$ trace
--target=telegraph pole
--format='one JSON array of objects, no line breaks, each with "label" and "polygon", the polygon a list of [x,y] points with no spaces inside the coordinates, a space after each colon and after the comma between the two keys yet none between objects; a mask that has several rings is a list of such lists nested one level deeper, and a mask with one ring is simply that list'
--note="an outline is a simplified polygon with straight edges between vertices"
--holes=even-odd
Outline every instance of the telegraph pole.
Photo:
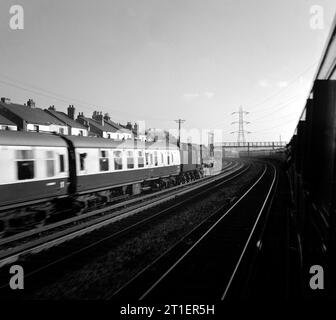
[{"label": "telegraph pole", "polygon": [[208,135],[208,143],[209,147],[210,157],[214,157],[214,134],[213,132],[209,132]]},{"label": "telegraph pole", "polygon": [[245,130],[244,127],[245,124],[249,124],[251,122],[245,121],[244,120],[244,115],[247,115],[249,112],[242,110],[244,109],[240,106],[238,112],[233,112],[232,115],[237,114],[238,114],[238,121],[235,121],[230,124],[234,124],[238,123],[238,131],[234,131],[230,133],[238,133],[237,139],[237,143],[239,147],[242,143],[244,146],[245,142],[246,144],[245,133],[248,134],[251,132]]},{"label": "telegraph pole", "polygon": [[179,127],[178,128],[179,132],[178,137],[178,142],[177,144],[180,149],[181,137],[181,124],[185,122],[185,120],[181,119],[179,119],[174,121],[177,123],[178,123]]}]

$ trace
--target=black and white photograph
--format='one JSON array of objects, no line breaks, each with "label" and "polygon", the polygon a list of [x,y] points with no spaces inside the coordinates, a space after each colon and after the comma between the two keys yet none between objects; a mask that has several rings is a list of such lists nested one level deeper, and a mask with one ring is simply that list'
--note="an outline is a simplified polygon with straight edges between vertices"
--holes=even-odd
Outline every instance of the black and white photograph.
[{"label": "black and white photograph", "polygon": [[102,301],[111,307],[111,319],[213,319],[236,301],[284,304],[295,301],[310,304],[336,300],[336,0],[0,0],[0,303],[51,301]]}]

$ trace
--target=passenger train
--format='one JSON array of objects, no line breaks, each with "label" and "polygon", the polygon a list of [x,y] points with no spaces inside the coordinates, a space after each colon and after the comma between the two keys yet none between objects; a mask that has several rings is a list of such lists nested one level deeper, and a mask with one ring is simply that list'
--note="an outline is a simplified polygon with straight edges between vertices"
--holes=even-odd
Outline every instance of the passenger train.
[{"label": "passenger train", "polygon": [[88,137],[67,136],[52,134],[17,132],[4,131],[0,133],[0,236],[10,230],[29,225],[43,225],[50,216],[66,212],[75,212],[79,214],[91,207],[121,199],[129,195],[136,195],[151,189],[160,189],[202,177],[202,153],[206,150],[200,150],[200,146],[189,144],[182,144],[180,150],[176,145],[160,142],[151,143],[131,140],[115,141],[108,139]]}]

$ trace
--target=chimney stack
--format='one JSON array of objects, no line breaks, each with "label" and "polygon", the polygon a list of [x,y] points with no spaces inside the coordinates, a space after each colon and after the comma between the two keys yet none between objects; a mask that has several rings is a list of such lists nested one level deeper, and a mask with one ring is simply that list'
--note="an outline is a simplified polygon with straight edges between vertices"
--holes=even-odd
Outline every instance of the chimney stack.
[{"label": "chimney stack", "polygon": [[68,106],[67,111],[68,117],[72,119],[73,120],[74,120],[75,114],[75,110],[74,105],[69,105],[69,108]]},{"label": "chimney stack", "polygon": [[52,106],[49,106],[48,110],[56,111],[54,110],[56,110],[54,105],[50,105]]},{"label": "chimney stack", "polygon": [[99,122],[100,125],[104,126],[104,118],[102,112],[94,111],[92,117],[92,119],[98,122]]},{"label": "chimney stack", "polygon": [[104,118],[106,121],[110,121],[110,117],[108,113],[105,113]]},{"label": "chimney stack", "polygon": [[35,101],[34,103],[33,99],[29,99],[27,102],[27,106],[31,108],[35,108]]},{"label": "chimney stack", "polygon": [[132,130],[132,123],[131,122],[127,122],[127,125],[125,127],[130,130]]},{"label": "chimney stack", "polygon": [[83,113],[84,112],[79,112],[76,120],[78,122],[85,126],[89,131],[90,129],[90,127],[88,121],[83,118],[85,117]]},{"label": "chimney stack", "polygon": [[79,112],[77,118],[77,119],[83,117],[83,115],[84,117],[83,112]]},{"label": "chimney stack", "polygon": [[7,104],[9,104],[11,100],[10,99],[5,97],[1,97],[1,102]]}]

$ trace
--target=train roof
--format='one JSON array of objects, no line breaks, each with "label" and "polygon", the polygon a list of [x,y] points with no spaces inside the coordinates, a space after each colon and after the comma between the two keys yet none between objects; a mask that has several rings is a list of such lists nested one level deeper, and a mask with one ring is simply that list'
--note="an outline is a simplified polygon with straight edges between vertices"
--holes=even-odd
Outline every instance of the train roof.
[{"label": "train roof", "polygon": [[[147,142],[128,140],[117,141],[105,138],[74,136],[64,136],[64,138],[71,141],[76,148],[103,148],[134,149],[132,148],[141,149],[177,150],[178,149],[176,145],[168,144],[161,142]],[[67,145],[64,139],[59,135],[55,134],[29,132],[13,131],[0,131],[0,145],[11,146],[41,146],[62,147],[66,147]]]},{"label": "train roof", "polygon": [[57,135],[42,133],[27,132],[13,131],[0,131],[0,145],[11,146],[42,146],[61,147],[65,147],[67,146],[66,142]]},{"label": "train roof", "polygon": [[66,136],[66,138],[72,141],[73,145],[78,148],[100,148],[133,149],[133,148],[140,149],[162,149],[167,150],[167,149],[171,150],[178,149],[176,145],[168,144],[161,142],[146,142],[134,140],[123,140],[121,141],[104,138],[91,137],[71,136]]}]

